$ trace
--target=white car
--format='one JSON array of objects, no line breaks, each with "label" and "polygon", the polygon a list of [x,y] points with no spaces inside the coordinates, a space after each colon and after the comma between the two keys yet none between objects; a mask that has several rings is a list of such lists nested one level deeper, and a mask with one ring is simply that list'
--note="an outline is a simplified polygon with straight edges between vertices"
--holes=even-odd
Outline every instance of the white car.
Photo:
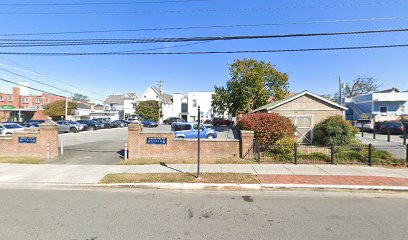
[{"label": "white car", "polygon": [[15,123],[2,123],[0,126],[1,135],[10,135],[14,133],[15,132],[23,132],[25,128],[20,125]]}]

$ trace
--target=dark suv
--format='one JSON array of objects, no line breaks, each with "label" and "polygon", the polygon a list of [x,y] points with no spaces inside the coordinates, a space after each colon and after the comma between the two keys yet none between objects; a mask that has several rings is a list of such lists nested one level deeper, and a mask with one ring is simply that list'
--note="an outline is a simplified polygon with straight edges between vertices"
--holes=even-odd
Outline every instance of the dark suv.
[{"label": "dark suv", "polygon": [[405,132],[405,128],[403,123],[401,122],[383,122],[380,128],[380,132],[385,134],[389,132],[388,131],[392,134],[402,134]]}]

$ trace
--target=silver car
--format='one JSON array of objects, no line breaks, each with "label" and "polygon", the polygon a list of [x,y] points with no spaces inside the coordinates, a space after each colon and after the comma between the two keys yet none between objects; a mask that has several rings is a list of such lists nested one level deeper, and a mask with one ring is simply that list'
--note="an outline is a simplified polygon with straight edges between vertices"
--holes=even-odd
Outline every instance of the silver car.
[{"label": "silver car", "polygon": [[15,132],[22,132],[24,131],[24,127],[23,127],[18,124],[14,123],[3,123],[1,124],[0,125],[2,126],[0,132],[1,130],[1,135],[10,135],[14,133]]},{"label": "silver car", "polygon": [[73,124],[69,121],[58,121],[56,122],[59,128],[59,132],[71,132],[76,133],[80,131],[81,127],[77,124]]}]

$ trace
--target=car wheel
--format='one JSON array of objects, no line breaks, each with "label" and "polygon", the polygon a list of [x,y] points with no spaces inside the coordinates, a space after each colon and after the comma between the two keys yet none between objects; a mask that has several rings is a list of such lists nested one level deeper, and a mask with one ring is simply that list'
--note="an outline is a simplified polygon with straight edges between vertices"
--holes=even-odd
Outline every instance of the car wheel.
[{"label": "car wheel", "polygon": [[184,137],[182,136],[178,136],[177,139],[184,139]]},{"label": "car wheel", "polygon": [[210,139],[214,139],[214,135],[212,134],[208,134],[207,138]]},{"label": "car wheel", "polygon": [[71,127],[70,130],[70,132],[75,133],[79,132],[78,131],[78,129],[74,127]]}]

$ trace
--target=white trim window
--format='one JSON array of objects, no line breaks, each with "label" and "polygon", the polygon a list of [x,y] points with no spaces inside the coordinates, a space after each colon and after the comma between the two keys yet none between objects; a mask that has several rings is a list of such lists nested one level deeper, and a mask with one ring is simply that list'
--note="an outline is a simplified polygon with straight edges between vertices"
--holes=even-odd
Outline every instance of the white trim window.
[{"label": "white trim window", "polygon": [[22,102],[26,104],[30,103],[29,102],[29,98],[22,98]]},{"label": "white trim window", "polygon": [[13,96],[8,96],[8,102],[13,102]]},{"label": "white trim window", "polygon": [[41,98],[36,98],[36,103],[39,104],[41,103]]},{"label": "white trim window", "polygon": [[386,106],[379,106],[379,111],[381,116],[387,116],[388,114],[388,107]]},{"label": "white trim window", "polygon": [[6,101],[5,100],[5,99],[1,94],[0,96],[0,102]]}]

